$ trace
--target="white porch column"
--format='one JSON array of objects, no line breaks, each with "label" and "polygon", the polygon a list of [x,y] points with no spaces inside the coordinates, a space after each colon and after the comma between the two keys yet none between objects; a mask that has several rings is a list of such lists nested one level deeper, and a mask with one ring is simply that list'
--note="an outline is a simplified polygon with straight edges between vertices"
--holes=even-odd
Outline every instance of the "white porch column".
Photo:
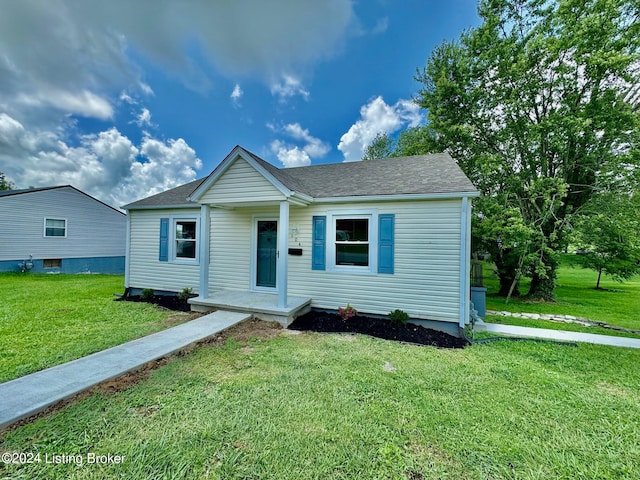
[{"label": "white porch column", "polygon": [[287,306],[288,254],[289,220],[289,203],[283,200],[280,205],[278,228],[278,246],[277,269],[278,308],[284,308]]},{"label": "white porch column", "polygon": [[208,298],[209,276],[210,246],[210,205],[201,205],[200,219],[199,244],[199,262],[200,266],[199,285],[199,297],[204,298]]}]

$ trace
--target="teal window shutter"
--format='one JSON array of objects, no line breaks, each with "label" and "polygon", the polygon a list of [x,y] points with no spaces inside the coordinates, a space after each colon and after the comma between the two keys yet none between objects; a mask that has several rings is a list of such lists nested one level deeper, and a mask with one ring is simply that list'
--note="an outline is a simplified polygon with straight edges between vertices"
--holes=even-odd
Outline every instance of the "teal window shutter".
[{"label": "teal window shutter", "polygon": [[394,234],[395,214],[379,214],[378,249],[378,273],[385,274],[394,274]]},{"label": "teal window shutter", "polygon": [[326,270],[326,216],[313,216],[313,225],[312,262],[312,270]]},{"label": "teal window shutter", "polygon": [[159,257],[159,261],[165,262],[168,261],[169,225],[169,218],[160,218],[160,230]]}]

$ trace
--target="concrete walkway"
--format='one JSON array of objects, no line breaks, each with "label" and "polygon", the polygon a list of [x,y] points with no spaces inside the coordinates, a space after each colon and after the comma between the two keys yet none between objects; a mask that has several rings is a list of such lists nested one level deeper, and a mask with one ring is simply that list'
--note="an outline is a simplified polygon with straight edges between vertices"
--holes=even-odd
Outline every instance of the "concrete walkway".
[{"label": "concrete walkway", "polygon": [[488,323],[480,323],[475,326],[476,331],[482,331],[507,336],[511,336],[531,338],[539,338],[557,341],[576,342],[580,342],[612,346],[632,348],[640,348],[640,339],[578,332],[527,327]]},{"label": "concrete walkway", "polygon": [[100,383],[109,380],[136,369],[149,362],[169,355],[197,342],[212,336],[252,316],[250,314],[236,312],[218,311],[180,325],[79,359],[0,384],[0,429],[40,412],[52,405]]}]

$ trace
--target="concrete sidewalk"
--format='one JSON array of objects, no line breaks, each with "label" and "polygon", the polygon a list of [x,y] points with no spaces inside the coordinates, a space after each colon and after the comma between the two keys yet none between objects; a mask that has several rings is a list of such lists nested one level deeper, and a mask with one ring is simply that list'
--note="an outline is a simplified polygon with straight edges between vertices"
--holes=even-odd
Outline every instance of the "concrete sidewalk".
[{"label": "concrete sidewalk", "polygon": [[579,342],[621,347],[634,348],[640,348],[640,339],[634,338],[585,333],[568,331],[506,325],[491,323],[480,323],[475,326],[476,331],[480,331],[508,336],[512,336],[530,338],[539,338],[557,341],[575,342]]},{"label": "concrete sidewalk", "polygon": [[192,344],[212,336],[250,317],[247,313],[218,311],[180,325],[79,359],[0,384],[0,429],[35,414],[60,401],[71,397],[95,385],[133,370],[151,361],[167,356]]}]

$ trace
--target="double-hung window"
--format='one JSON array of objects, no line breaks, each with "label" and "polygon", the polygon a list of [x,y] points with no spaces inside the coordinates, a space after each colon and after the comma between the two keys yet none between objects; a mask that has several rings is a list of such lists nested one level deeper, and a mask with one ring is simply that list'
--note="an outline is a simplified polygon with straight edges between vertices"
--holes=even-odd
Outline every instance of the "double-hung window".
[{"label": "double-hung window", "polygon": [[350,266],[369,267],[369,218],[335,218],[335,266]]},{"label": "double-hung window", "polygon": [[44,233],[44,237],[66,237],[66,219],[45,218]]},{"label": "double-hung window", "polygon": [[363,211],[343,211],[329,212],[327,220],[327,266],[328,270],[358,273],[371,273],[376,271],[377,265],[377,225],[376,221],[377,216],[375,211],[367,210]]},{"label": "double-hung window", "polygon": [[175,259],[195,260],[197,257],[197,242],[196,240],[197,224],[195,220],[175,220]]}]

